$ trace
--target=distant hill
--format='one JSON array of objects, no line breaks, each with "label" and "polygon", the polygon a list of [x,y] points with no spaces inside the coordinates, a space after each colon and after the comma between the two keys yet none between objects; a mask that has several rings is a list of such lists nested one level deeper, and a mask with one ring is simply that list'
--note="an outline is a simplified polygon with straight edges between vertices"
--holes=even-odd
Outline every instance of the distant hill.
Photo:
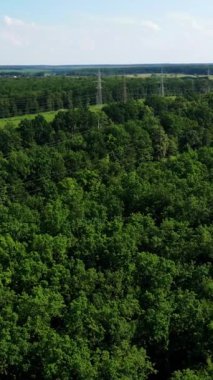
[{"label": "distant hill", "polygon": [[63,65],[59,66],[49,65],[26,65],[0,66],[0,76],[24,76],[32,76],[57,75],[94,75],[100,67],[103,74],[107,75],[136,74],[155,74],[159,73],[163,69],[164,72],[168,74],[175,74],[198,75],[207,75],[208,71],[211,73],[213,70],[213,63],[209,64],[143,64],[121,65]]}]

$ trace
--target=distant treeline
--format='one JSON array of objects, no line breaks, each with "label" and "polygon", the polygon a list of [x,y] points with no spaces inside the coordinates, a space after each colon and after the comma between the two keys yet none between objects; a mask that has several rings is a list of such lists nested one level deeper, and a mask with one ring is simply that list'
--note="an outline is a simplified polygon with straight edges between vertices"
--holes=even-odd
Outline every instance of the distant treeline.
[{"label": "distant treeline", "polygon": [[[44,111],[52,111],[62,109],[67,109],[84,106],[96,103],[97,83],[97,79],[95,76],[91,77],[74,77],[57,76],[59,77],[35,78],[19,78],[15,79],[9,78],[2,78],[0,81],[0,118],[3,118],[31,113],[36,113]],[[122,76],[116,76],[112,77],[103,76],[102,82],[103,92],[103,102],[107,103],[111,102],[124,101],[126,96],[129,100],[143,98],[148,96],[159,95],[161,91],[161,79],[158,75],[147,78],[126,77],[125,84]],[[168,96],[194,96],[194,94],[200,94],[208,92],[213,89],[213,82],[206,77],[202,77],[194,78],[189,76],[181,78],[171,78],[165,77],[164,82],[165,94]],[[124,85],[126,94],[124,97]]]},{"label": "distant treeline", "polygon": [[83,76],[94,75],[97,71],[100,68],[104,74],[108,75],[131,74],[153,74],[160,73],[163,67],[164,72],[170,74],[202,75],[207,75],[208,70],[213,71],[213,64],[145,64],[139,65],[74,65],[52,66],[42,66],[0,66],[0,76],[42,76],[46,74],[57,75],[81,75]]}]

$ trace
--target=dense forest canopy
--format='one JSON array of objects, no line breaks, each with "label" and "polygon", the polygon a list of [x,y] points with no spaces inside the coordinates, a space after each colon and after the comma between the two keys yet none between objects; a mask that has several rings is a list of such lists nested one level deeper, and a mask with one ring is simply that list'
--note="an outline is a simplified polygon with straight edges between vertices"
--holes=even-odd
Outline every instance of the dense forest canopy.
[{"label": "dense forest canopy", "polygon": [[[0,118],[5,118],[18,115],[63,109],[69,109],[75,107],[87,106],[96,103],[97,85],[97,76],[83,77],[53,77],[42,78],[0,78]],[[180,96],[191,97],[197,94],[204,94],[213,90],[213,81],[207,77],[189,77],[180,78],[170,77],[164,77],[164,87],[166,96]],[[162,78],[159,75],[148,78],[130,77],[125,77],[126,96],[129,100],[143,98],[149,96],[159,95],[161,91],[161,82]],[[102,76],[103,100],[104,103],[115,102],[124,100],[124,78],[121,76]]]},{"label": "dense forest canopy", "polygon": [[[11,124],[0,130],[0,304],[0,378],[4,380],[17,379],[76,380],[211,380],[213,372],[211,357],[213,346],[212,299],[212,260],[213,254],[212,221],[213,199],[212,183],[213,153],[212,142],[213,126],[213,94],[184,97],[161,97],[149,95],[143,102],[131,100],[125,104],[121,102],[105,105],[102,111],[93,114],[84,104],[57,115],[53,122],[47,123],[42,116],[36,116],[34,120],[23,120],[17,130]],[[5,81],[5,94],[16,93],[15,85]],[[61,93],[65,90],[62,79],[53,79],[50,83],[58,88],[61,82]],[[42,89],[32,80],[31,91],[36,93]],[[108,86],[114,88],[114,81],[109,79]]]}]

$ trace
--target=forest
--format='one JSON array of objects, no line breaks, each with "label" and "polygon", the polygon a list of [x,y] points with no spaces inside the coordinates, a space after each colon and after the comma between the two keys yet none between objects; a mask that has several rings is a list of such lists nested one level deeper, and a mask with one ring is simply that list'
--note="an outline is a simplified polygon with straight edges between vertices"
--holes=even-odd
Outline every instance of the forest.
[{"label": "forest", "polygon": [[51,75],[84,76],[91,76],[97,73],[98,69],[101,69],[102,72],[107,75],[142,74],[160,74],[162,67],[165,73],[172,74],[199,75],[207,75],[209,69],[212,73],[213,68],[213,64],[167,64],[138,64],[126,65],[128,64],[120,65],[58,65],[16,65],[4,66],[0,65],[0,77],[16,76],[21,77],[33,76],[34,77],[41,77],[47,74]]},{"label": "forest", "polygon": [[[62,78],[50,78],[48,88],[44,82],[26,79],[30,92],[20,91],[19,82],[6,79],[1,85],[0,110],[2,116],[34,110],[38,112],[43,107],[71,108],[67,111],[60,111],[50,124],[39,114],[32,120],[23,120],[17,129],[10,123],[0,130],[0,376],[2,380],[18,379],[70,380],[212,380],[213,318],[212,298],[213,218],[213,170],[213,94],[184,92],[184,86],[192,88],[190,79],[167,82],[167,88],[174,86],[180,90],[180,95],[161,97],[149,91],[150,86],[160,86],[155,78],[143,81],[132,79],[127,83],[130,95],[133,88],[138,98],[145,95],[144,100],[129,99],[125,104],[122,99],[122,80],[106,79],[105,104],[101,110],[92,113],[88,107],[97,85],[88,78],[80,87],[81,79],[68,79],[76,84],[69,99],[64,96],[67,81]],[[74,104],[72,94],[79,91],[79,101]],[[198,80],[195,85],[203,86],[204,80]],[[13,92],[14,103],[7,102]],[[32,105],[23,101],[27,96]],[[55,88],[59,89],[53,98]]]},{"label": "forest", "polygon": [[[96,104],[97,84],[98,79],[95,75],[88,77],[71,77],[61,76],[41,78],[0,78],[0,118],[6,118],[15,116],[55,110],[66,109]],[[141,77],[106,76],[102,75],[103,99],[103,103],[107,103],[124,101],[124,86],[125,86],[128,100],[139,99],[159,95],[161,92],[161,82],[162,78],[159,74],[147,78]],[[182,96],[190,98],[199,94],[204,94],[213,91],[213,81],[208,76],[200,77],[194,77],[187,76],[179,78],[169,77],[164,78],[165,95],[170,96]]]}]

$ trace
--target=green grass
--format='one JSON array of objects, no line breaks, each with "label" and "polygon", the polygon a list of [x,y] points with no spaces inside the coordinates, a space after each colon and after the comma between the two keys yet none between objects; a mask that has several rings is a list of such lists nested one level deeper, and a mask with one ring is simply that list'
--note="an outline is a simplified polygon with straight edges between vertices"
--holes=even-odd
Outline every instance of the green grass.
[{"label": "green grass", "polygon": [[[14,128],[17,128],[18,127],[20,122],[25,119],[31,120],[35,118],[38,114],[43,116],[46,120],[47,122],[51,122],[54,119],[58,112],[63,111],[67,111],[62,109],[62,110],[46,112],[41,112],[37,114],[29,114],[18,116],[13,117],[5,118],[0,119],[0,128],[2,128],[6,126],[7,124],[11,124]],[[89,107],[92,112],[97,112],[101,110],[102,106],[103,105],[94,105]]]},{"label": "green grass", "polygon": [[[1,128],[8,124],[12,124],[14,127],[18,127],[19,123],[23,120],[26,119],[31,120],[35,118],[37,114],[27,114],[25,115],[17,116],[13,117],[5,118],[0,119],[0,128]],[[42,112],[38,114],[41,115],[49,122],[53,120],[56,115],[59,111],[52,111],[48,112]]]},{"label": "green grass", "polygon": [[90,111],[94,112],[98,112],[99,111],[103,108],[104,104],[102,105],[93,105],[89,106]]}]

